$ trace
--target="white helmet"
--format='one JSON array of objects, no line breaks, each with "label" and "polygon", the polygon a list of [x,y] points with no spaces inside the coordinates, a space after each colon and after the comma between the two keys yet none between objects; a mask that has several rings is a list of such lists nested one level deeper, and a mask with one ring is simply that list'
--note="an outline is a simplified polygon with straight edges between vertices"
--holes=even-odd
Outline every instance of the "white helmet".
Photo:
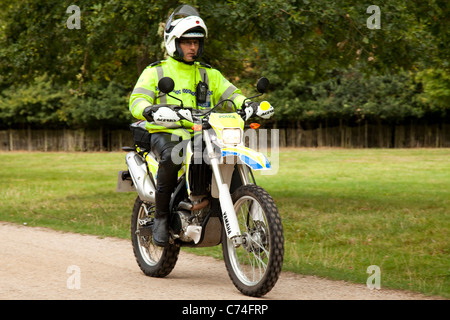
[{"label": "white helmet", "polygon": [[[198,10],[189,5],[181,5],[173,12],[167,21],[164,33],[164,38],[166,50],[170,56],[178,60],[183,60],[183,53],[178,42],[180,38],[195,38],[199,40],[199,47],[198,52],[195,58],[196,60],[203,53],[204,45],[204,38],[207,37],[207,28],[203,20],[199,16]],[[173,19],[180,16],[181,18],[175,20]]]}]

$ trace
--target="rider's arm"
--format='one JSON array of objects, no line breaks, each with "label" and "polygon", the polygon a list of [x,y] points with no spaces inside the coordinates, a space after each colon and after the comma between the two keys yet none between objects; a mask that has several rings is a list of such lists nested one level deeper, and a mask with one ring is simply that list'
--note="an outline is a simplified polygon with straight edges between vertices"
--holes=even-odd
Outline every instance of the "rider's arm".
[{"label": "rider's arm", "polygon": [[157,76],[156,72],[154,68],[146,68],[142,73],[138,80],[130,97],[129,104],[129,109],[134,117],[141,120],[145,120],[143,113],[144,109],[152,105],[155,99],[156,95],[156,86]]},{"label": "rider's arm", "polygon": [[214,93],[213,100],[213,105],[214,105],[221,101],[225,99],[229,99],[233,101],[239,109],[240,109],[245,98],[246,98],[237,87],[236,87],[229,81],[228,81],[218,70],[214,69],[212,70],[214,79],[209,82],[215,85],[213,92]]}]

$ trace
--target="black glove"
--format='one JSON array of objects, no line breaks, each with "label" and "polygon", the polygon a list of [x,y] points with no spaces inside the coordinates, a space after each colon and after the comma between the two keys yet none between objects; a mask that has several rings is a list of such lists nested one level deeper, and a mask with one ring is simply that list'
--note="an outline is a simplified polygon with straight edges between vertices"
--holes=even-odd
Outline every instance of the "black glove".
[{"label": "black glove", "polygon": [[244,120],[246,121],[254,115],[255,115],[256,112],[258,108],[259,104],[255,102],[247,101],[243,109],[245,113]]},{"label": "black glove", "polygon": [[153,120],[153,113],[154,111],[153,106],[150,106],[145,108],[142,114],[147,121],[152,122]]}]

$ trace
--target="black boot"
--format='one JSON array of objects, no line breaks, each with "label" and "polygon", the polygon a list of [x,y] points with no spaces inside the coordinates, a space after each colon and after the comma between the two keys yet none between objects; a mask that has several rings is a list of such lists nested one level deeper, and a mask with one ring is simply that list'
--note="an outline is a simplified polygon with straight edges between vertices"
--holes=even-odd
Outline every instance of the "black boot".
[{"label": "black boot", "polygon": [[154,222],[152,230],[153,236],[153,243],[158,246],[165,247],[169,242],[168,217],[168,214],[155,214]]},{"label": "black boot", "polygon": [[152,230],[153,234],[153,243],[158,246],[162,246],[163,247],[167,245],[169,241],[169,208],[170,194],[165,193],[157,191],[155,199],[155,208],[156,210],[154,218],[154,222]]}]

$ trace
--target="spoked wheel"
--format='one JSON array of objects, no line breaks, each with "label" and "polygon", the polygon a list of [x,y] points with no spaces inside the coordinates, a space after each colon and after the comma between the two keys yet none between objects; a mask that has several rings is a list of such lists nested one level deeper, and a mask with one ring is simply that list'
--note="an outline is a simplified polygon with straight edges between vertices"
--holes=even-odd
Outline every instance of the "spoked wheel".
[{"label": "spoked wheel", "polygon": [[169,245],[165,247],[160,247],[154,244],[152,238],[151,227],[153,223],[154,206],[145,204],[138,196],[134,204],[131,222],[131,236],[133,249],[136,260],[140,268],[147,276],[156,277],[166,277],[173,269],[177,261],[180,248],[174,245]]},{"label": "spoked wheel", "polygon": [[258,297],[264,295],[271,290],[277,281],[282,268],[284,252],[284,240],[281,219],[273,199],[264,189],[255,185],[245,185],[237,189],[232,197],[242,236],[242,244],[236,247],[223,231],[223,241],[222,246],[225,263],[230,277],[237,289],[246,295]]}]

